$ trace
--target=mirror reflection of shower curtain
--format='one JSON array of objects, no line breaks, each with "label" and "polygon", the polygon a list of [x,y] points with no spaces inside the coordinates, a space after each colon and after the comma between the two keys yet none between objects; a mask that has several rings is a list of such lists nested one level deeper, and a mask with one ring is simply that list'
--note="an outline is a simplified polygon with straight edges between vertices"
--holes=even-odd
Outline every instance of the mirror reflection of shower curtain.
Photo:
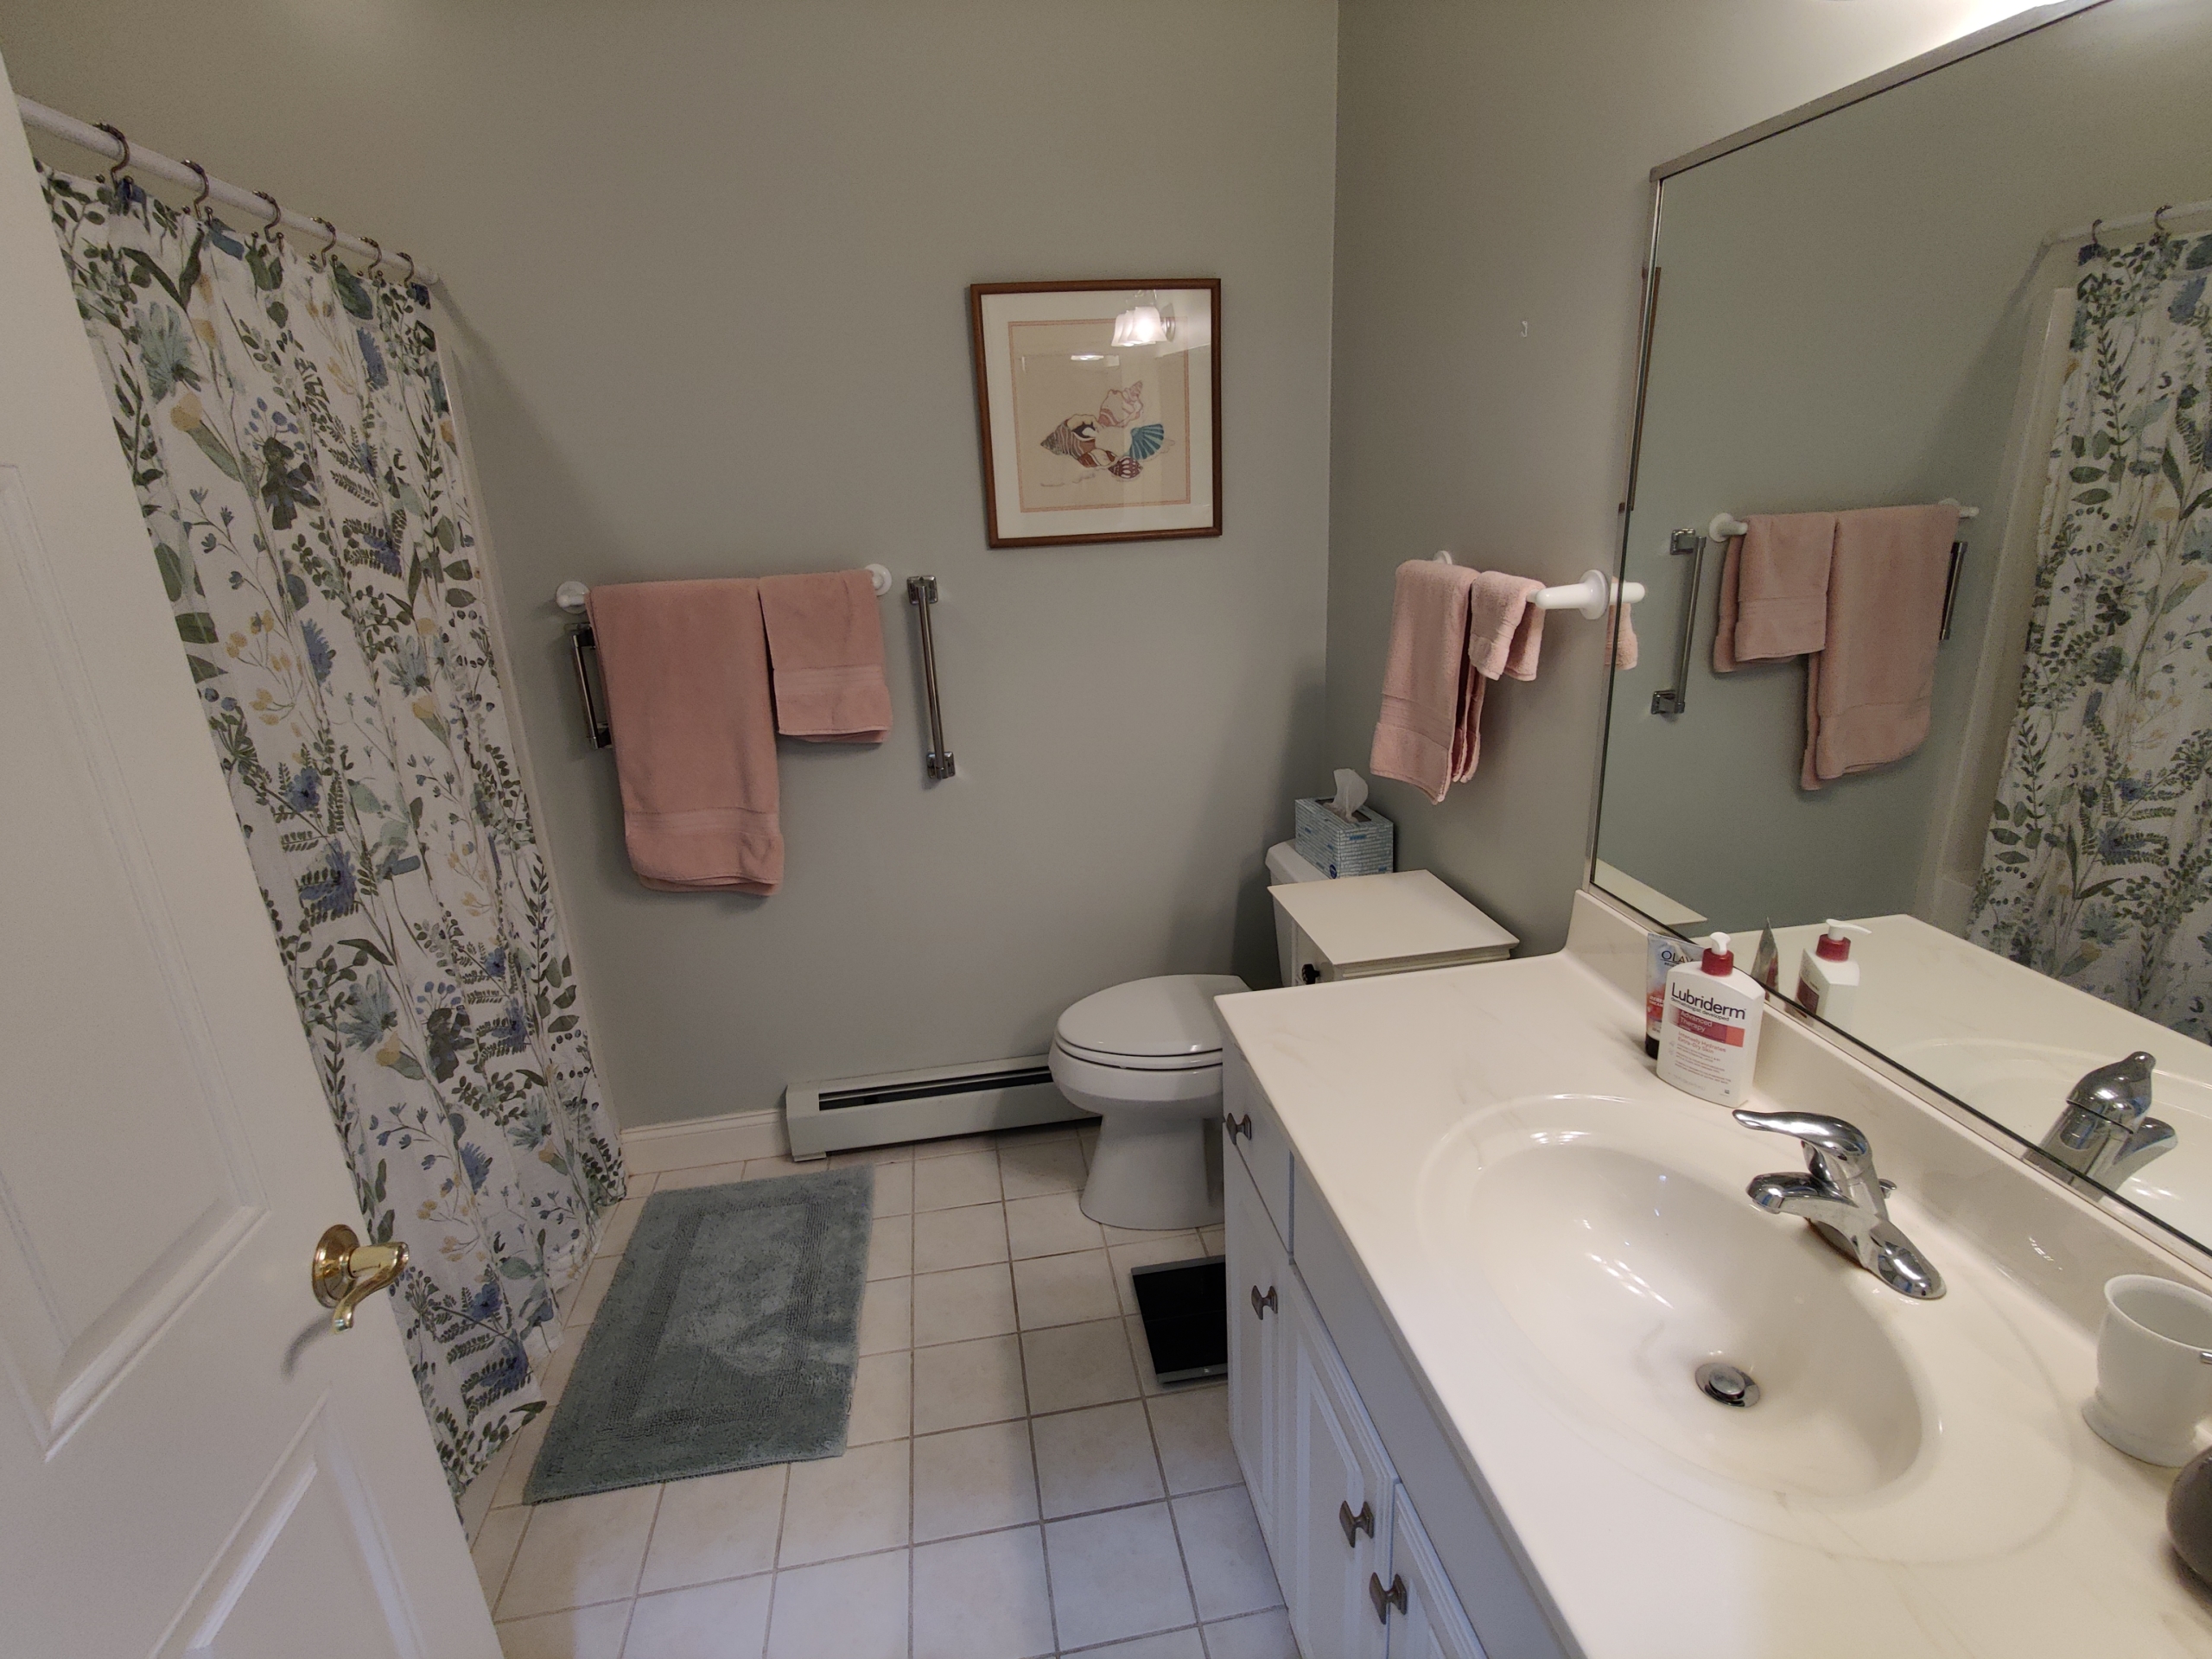
[{"label": "mirror reflection of shower curtain", "polygon": [[2212,237],[2165,237],[2089,258],[2076,287],[2076,318],[2045,484],[2035,588],[2021,688],[1972,908],[1967,937],[2005,956],[2201,1039],[2212,1040],[2212,309],[2205,302]]}]

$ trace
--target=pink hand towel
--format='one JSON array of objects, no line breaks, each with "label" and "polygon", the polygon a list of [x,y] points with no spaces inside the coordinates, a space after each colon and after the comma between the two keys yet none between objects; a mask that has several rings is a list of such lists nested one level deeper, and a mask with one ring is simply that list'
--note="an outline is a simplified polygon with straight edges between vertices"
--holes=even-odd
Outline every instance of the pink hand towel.
[{"label": "pink hand towel", "polygon": [[877,599],[867,571],[851,570],[827,574],[764,577],[758,583],[772,671],[777,730],[780,734],[817,741],[880,743],[888,735],[892,717]]},{"label": "pink hand towel", "polygon": [[1836,778],[1887,764],[1914,753],[1929,734],[1943,601],[1960,516],[1955,505],[1850,511],[1839,515],[1827,600],[1825,645],[1808,661],[1806,741],[1800,786],[1814,791]]},{"label": "pink hand towel", "polygon": [[748,578],[593,586],[588,605],[605,681],[625,817],[626,842],[633,869],[645,887],[668,890],[721,889],[768,894],[780,881],[785,855],[779,822],[779,789],[766,637],[758,583]]},{"label": "pink hand towel", "polygon": [[1839,515],[1830,512],[1747,516],[1745,535],[1729,540],[1720,582],[1719,619],[1713,649],[1713,671],[1729,673],[1743,662],[1783,658],[1821,651],[1827,632],[1828,591]]},{"label": "pink hand towel", "polygon": [[1411,784],[1440,804],[1464,764],[1471,771],[1471,703],[1479,683],[1468,655],[1468,606],[1476,573],[1463,567],[1417,559],[1401,564],[1396,570],[1391,631],[1384,675],[1381,710],[1371,746],[1370,772]]},{"label": "pink hand towel", "polygon": [[1544,613],[1528,602],[1543,583],[1500,572],[1481,572],[1476,575],[1471,593],[1468,656],[1476,672],[1465,714],[1461,769],[1456,770],[1453,781],[1465,781],[1473,775],[1479,760],[1481,711],[1487,683],[1505,675],[1524,682],[1535,678],[1539,658]]}]

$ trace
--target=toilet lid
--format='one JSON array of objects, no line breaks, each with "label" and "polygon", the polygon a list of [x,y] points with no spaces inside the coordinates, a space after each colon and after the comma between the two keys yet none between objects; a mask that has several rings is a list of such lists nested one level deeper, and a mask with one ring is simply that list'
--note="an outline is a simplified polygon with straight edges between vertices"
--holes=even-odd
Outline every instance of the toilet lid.
[{"label": "toilet lid", "polygon": [[1249,988],[1234,975],[1160,976],[1114,986],[1075,1003],[1061,1015],[1055,1039],[1071,1053],[1098,1056],[1110,1063],[1148,1062],[1161,1067],[1217,1064],[1223,1037],[1211,1001],[1214,997]]}]

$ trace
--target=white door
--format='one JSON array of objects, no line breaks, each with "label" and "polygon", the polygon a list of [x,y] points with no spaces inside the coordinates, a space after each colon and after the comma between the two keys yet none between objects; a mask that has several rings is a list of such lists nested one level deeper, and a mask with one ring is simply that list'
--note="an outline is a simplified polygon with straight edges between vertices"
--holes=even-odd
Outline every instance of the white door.
[{"label": "white door", "polygon": [[362,1221],[202,718],[19,127],[0,118],[0,1656],[211,1656],[226,1659],[493,1659],[498,1649],[385,1294],[372,1298],[342,1336],[309,1293],[309,1255],[326,1226]]},{"label": "white door", "polygon": [[1395,1486],[1391,1550],[1392,1590],[1403,1595],[1403,1611],[1392,1608],[1389,1633],[1389,1659],[1484,1659],[1484,1653],[1444,1573],[1441,1564],[1402,1484]]},{"label": "white door", "polygon": [[1286,1300],[1287,1437],[1291,1449],[1290,1478],[1277,1496],[1279,1535],[1289,1552],[1290,1570],[1286,1580],[1290,1618],[1301,1653],[1343,1659],[1383,1659],[1388,1632],[1370,1599],[1368,1581],[1390,1561],[1391,1478],[1389,1462],[1307,1298],[1295,1285]]},{"label": "white door", "polygon": [[1264,1538],[1279,1559],[1281,1554],[1276,1463],[1282,1453],[1280,1435],[1282,1333],[1291,1287],[1289,1264],[1250,1176],[1236,1153],[1225,1144],[1224,1161],[1226,1275],[1229,1300],[1229,1397],[1230,1435]]}]

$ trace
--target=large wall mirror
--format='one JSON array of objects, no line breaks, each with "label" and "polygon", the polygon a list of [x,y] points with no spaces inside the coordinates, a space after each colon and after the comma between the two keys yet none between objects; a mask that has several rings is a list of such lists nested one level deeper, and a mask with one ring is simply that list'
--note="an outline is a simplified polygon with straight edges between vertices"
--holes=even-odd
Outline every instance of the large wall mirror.
[{"label": "large wall mirror", "polygon": [[[1613,677],[1593,870],[1596,883],[1681,933],[1777,934],[1783,995],[1827,918],[1856,923],[1857,995],[1822,1017],[2029,1147],[2051,1173],[2092,1180],[2153,1220],[2212,1249],[2212,6],[2204,0],[2104,0],[2031,13],[2010,34],[1811,117],[1660,170],[1649,339],[1622,575],[1644,584],[1642,665]],[[2080,1090],[2085,1074],[2140,1050],[2156,1057],[2155,1074]]]}]

